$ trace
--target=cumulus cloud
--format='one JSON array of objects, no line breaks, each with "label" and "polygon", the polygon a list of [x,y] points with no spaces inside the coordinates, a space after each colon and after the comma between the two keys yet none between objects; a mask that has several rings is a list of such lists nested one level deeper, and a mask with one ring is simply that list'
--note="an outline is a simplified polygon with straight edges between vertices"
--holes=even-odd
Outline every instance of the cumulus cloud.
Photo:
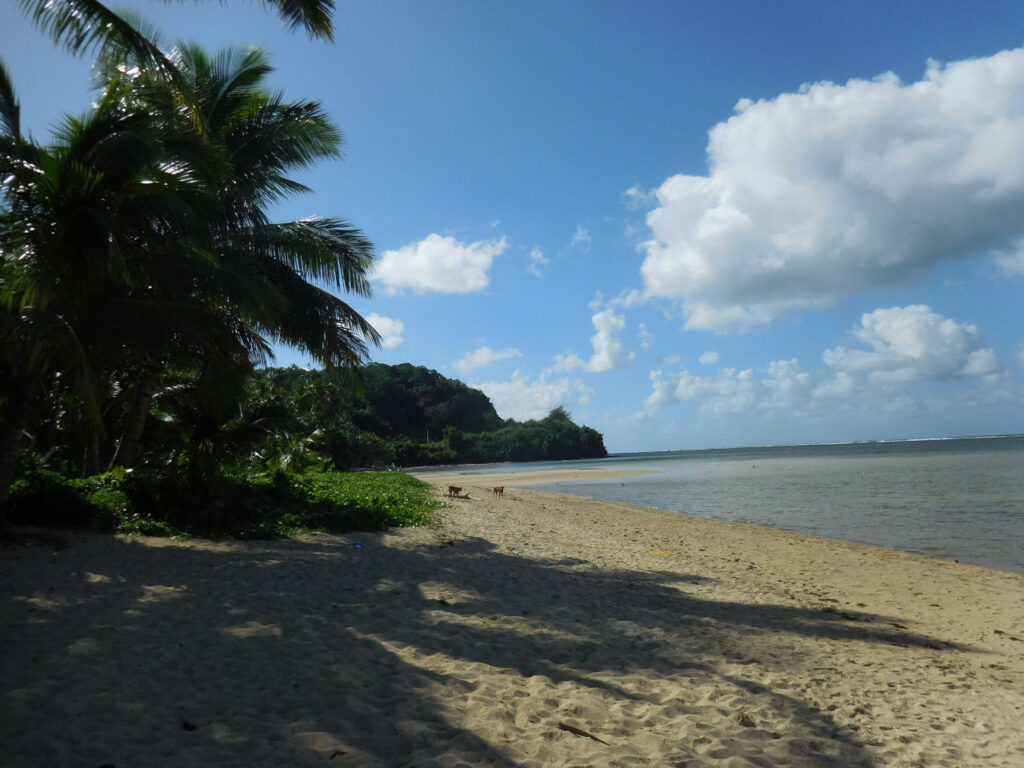
[{"label": "cumulus cloud", "polygon": [[701,364],[706,365],[712,365],[719,362],[720,357],[718,352],[711,350],[703,352],[698,359]]},{"label": "cumulus cloud", "polygon": [[810,375],[801,369],[797,359],[772,362],[758,373],[753,369],[738,370],[733,368],[722,369],[715,377],[704,377],[685,371],[673,375],[657,370],[650,373],[654,390],[647,400],[648,407],[693,400],[704,400],[703,412],[719,415],[781,411],[802,412],[808,404],[813,387]]},{"label": "cumulus cloud", "polygon": [[[594,353],[586,360],[572,352],[555,355],[552,363],[547,372],[566,373],[582,369],[589,373],[596,373],[626,368],[630,365],[634,357],[634,352],[626,347],[619,337],[626,326],[624,317],[615,313],[613,309],[610,308],[593,313],[591,320],[597,332],[590,338]],[[640,331],[641,342],[650,341],[651,336],[642,325]],[[592,309],[600,306],[603,302],[599,294],[591,304]]]},{"label": "cumulus cloud", "polygon": [[597,331],[591,338],[594,353],[586,365],[587,372],[601,372],[619,369],[628,367],[634,356],[633,352],[622,343],[618,336],[625,327],[625,318],[615,314],[614,310],[608,309],[597,313],[592,316],[592,322]]},{"label": "cumulus cloud", "polygon": [[651,372],[652,391],[647,400],[648,409],[679,402],[701,401],[700,412],[717,415],[786,412],[802,415],[821,412],[859,396],[874,407],[881,401],[889,407],[906,410],[916,401],[899,390],[916,382],[938,382],[971,378],[984,384],[999,382],[1004,367],[991,348],[986,345],[975,325],[947,319],[924,304],[876,310],[865,314],[849,334],[863,346],[859,348],[839,346],[823,352],[824,369],[805,371],[797,358],[775,361],[760,369],[725,368],[708,378],[686,370],[673,372],[660,369]]},{"label": "cumulus cloud", "polygon": [[509,348],[499,351],[492,350],[487,345],[483,345],[476,350],[468,354],[455,363],[455,367],[462,372],[468,372],[478,368],[490,366],[497,362],[522,356],[521,350],[514,348]]},{"label": "cumulus cloud", "polygon": [[549,263],[549,260],[539,248],[533,248],[529,255],[529,261],[527,269],[531,274],[538,278],[543,277],[545,269]]},{"label": "cumulus cloud", "polygon": [[580,380],[567,377],[550,378],[545,374],[533,379],[516,370],[508,381],[493,381],[476,384],[491,400],[499,414],[504,418],[513,418],[518,420],[539,419],[544,417],[554,408],[560,405],[584,405],[590,401],[594,391]]},{"label": "cumulus cloud", "polygon": [[404,323],[400,320],[394,319],[374,312],[367,315],[366,319],[370,324],[382,337],[381,346],[385,349],[392,349],[402,344],[404,340]]},{"label": "cumulus cloud", "polygon": [[1005,273],[1024,273],[1024,220],[1019,213],[1024,207],[1024,146],[1024,48],[945,65],[930,62],[922,80],[904,85],[893,73],[843,84],[817,83],[769,100],[738,102],[735,116],[710,130],[707,176],[675,175],[656,190],[657,205],[645,218],[650,231],[641,271],[647,296],[679,300],[687,317],[686,328],[738,333],[792,311],[827,305],[839,297],[860,291],[916,283],[945,261],[995,253]]},{"label": "cumulus cloud", "polygon": [[482,290],[489,284],[488,272],[495,258],[505,250],[507,244],[505,237],[495,241],[480,241],[468,244],[435,233],[422,240],[395,250],[384,251],[371,276],[372,280],[383,283],[389,296],[406,289],[421,292],[468,293]]},{"label": "cumulus cloud", "polygon": [[559,354],[554,356],[552,366],[547,370],[551,372],[567,373],[586,368],[587,362],[572,352],[564,354]]},{"label": "cumulus cloud", "polygon": [[876,310],[862,316],[860,324],[851,331],[852,336],[870,349],[852,349],[842,346],[826,350],[823,357],[825,363],[833,370],[855,376],[865,376],[871,381],[880,383],[951,379],[960,377],[999,374],[1003,368],[993,350],[986,345],[976,325],[956,322],[937,313],[925,304]]}]

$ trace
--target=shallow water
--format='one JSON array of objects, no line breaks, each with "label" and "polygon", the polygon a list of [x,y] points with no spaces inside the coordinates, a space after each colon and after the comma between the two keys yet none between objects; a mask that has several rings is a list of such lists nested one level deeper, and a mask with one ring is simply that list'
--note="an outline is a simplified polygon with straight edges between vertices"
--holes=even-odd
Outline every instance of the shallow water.
[{"label": "shallow water", "polygon": [[[1024,435],[1011,437],[816,446],[791,446],[630,455],[597,461],[555,463],[551,467],[591,466],[657,470],[657,474],[597,481],[557,483],[532,487],[688,513],[710,518],[749,523],[874,545],[1024,573]],[[542,465],[501,465],[506,470],[539,469]]]}]

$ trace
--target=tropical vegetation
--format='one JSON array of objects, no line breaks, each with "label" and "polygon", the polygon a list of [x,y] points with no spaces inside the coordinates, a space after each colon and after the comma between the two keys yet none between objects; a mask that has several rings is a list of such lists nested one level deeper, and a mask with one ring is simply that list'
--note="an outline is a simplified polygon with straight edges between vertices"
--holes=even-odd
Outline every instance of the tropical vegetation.
[{"label": "tropical vegetation", "polygon": [[[339,218],[274,222],[267,211],[282,199],[308,190],[293,178],[294,171],[338,154],[341,136],[316,101],[290,102],[264,85],[271,66],[260,49],[227,49],[213,56],[188,43],[163,52],[159,68],[116,35],[105,41],[95,69],[100,93],[88,115],[65,118],[47,145],[25,135],[13,83],[0,63],[0,493],[0,511],[6,507],[22,438],[30,432],[36,448],[81,476],[135,464],[158,394],[166,408],[157,415],[172,428],[179,445],[162,471],[200,485],[219,475],[215,446],[222,426],[233,419],[250,373],[269,359],[274,344],[293,345],[327,367],[355,368],[367,360],[367,344],[378,342],[376,330],[332,290],[368,296],[372,246],[362,233]],[[101,4],[72,0],[36,6],[36,19],[71,48],[100,33],[87,20]]]},{"label": "tropical vegetation", "polygon": [[[0,61],[0,527],[15,522],[87,525],[126,532],[279,535],[320,527],[364,528],[425,522],[435,504],[428,485],[396,472],[341,474],[352,468],[476,461],[582,458],[606,453],[599,433],[576,425],[561,407],[538,421],[503,421],[483,393],[424,368],[368,364],[368,347],[380,342],[377,332],[341,295],[369,296],[373,246],[361,231],[337,217],[276,222],[271,214],[278,202],[310,191],[294,178],[297,171],[338,156],[343,137],[317,101],[290,101],[265,85],[272,66],[261,49],[228,48],[212,54],[189,42],[163,49],[155,35],[93,0],[18,0],[40,27],[71,52],[94,51],[96,98],[88,114],[65,117],[45,144],[25,132],[14,85]],[[332,0],[273,0],[285,22],[330,39]],[[296,348],[323,367],[318,371],[266,368],[280,344]]]}]

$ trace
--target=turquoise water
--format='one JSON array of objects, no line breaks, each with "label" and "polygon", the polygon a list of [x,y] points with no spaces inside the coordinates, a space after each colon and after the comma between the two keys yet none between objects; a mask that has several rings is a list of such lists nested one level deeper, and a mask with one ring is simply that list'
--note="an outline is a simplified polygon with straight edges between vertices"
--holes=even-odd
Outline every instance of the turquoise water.
[{"label": "turquoise water", "polygon": [[749,523],[868,544],[1024,573],[1024,436],[729,449],[622,455],[594,461],[494,465],[472,468],[474,472],[581,467],[649,469],[657,474],[605,480],[538,485],[532,487],[676,511],[716,519]]}]

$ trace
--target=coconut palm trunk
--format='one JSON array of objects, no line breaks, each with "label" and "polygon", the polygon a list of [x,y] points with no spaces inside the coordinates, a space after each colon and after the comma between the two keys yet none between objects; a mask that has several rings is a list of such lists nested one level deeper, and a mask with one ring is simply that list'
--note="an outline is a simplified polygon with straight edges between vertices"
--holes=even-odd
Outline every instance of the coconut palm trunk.
[{"label": "coconut palm trunk", "polygon": [[117,466],[128,468],[133,467],[137,458],[149,411],[159,382],[158,375],[154,373],[147,376],[139,385],[123,431],[114,454],[110,463],[111,468]]}]

